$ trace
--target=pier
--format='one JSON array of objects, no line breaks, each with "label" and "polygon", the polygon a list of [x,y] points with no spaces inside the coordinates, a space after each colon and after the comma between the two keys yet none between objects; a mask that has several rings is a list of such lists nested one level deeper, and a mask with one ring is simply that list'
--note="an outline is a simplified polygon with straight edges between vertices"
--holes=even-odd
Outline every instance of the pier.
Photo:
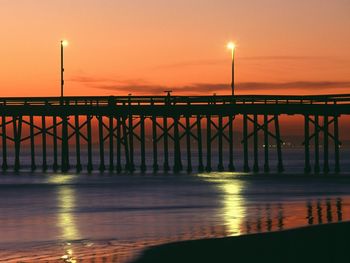
[{"label": "pier", "polygon": [[[240,171],[258,173],[268,173],[275,164],[278,173],[284,172],[283,157],[283,136],[280,129],[280,116],[298,115],[304,117],[304,141],[300,142],[304,148],[304,173],[340,173],[340,153],[339,120],[341,116],[350,115],[350,95],[292,96],[243,95],[235,96],[173,96],[169,94],[165,96],[123,96],[95,97],[44,97],[22,98],[0,98],[1,126],[0,130],[1,138],[0,157],[2,170],[13,169],[17,171],[21,170],[21,152],[24,144],[29,147],[31,159],[30,169],[52,170],[66,172],[70,170],[82,171],[105,170],[115,173],[141,171],[185,172]],[[235,146],[234,141],[242,143],[243,153],[243,167],[236,167],[234,155]],[[271,164],[270,155],[272,150],[276,151],[277,163]],[[242,127],[240,139],[236,137],[237,126]],[[99,154],[93,154],[94,144],[98,145]],[[259,159],[259,151],[263,151],[263,163]],[[83,149],[87,154],[87,158],[82,158]],[[217,156],[217,164],[213,158],[214,151]],[[249,159],[252,152],[253,160]],[[272,143],[276,147],[269,147]],[[239,120],[241,125],[236,125]],[[320,163],[320,155],[323,159]],[[260,144],[264,145],[262,150]],[[98,157],[98,167],[96,163]]]}]

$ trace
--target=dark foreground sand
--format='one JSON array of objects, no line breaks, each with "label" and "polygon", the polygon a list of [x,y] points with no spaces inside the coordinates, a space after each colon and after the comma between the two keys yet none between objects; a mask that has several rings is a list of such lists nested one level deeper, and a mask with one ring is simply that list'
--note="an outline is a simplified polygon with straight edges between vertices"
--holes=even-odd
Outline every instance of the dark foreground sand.
[{"label": "dark foreground sand", "polygon": [[289,262],[293,263],[304,262],[312,263],[327,262],[350,262],[350,222],[346,223],[338,223],[306,227],[278,232],[274,232],[234,237],[180,242],[162,245],[146,250],[135,263],[163,263],[210,262],[214,263],[219,262],[276,262],[280,263]]}]

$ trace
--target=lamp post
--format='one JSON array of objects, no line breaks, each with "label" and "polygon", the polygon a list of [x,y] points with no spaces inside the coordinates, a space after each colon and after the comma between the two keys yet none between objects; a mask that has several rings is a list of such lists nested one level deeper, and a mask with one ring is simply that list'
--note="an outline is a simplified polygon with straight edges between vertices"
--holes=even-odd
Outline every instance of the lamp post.
[{"label": "lamp post", "polygon": [[64,47],[68,45],[68,41],[64,40],[61,40],[61,69],[61,97],[63,97],[64,93]]},{"label": "lamp post", "polygon": [[235,89],[234,84],[234,61],[235,49],[236,47],[234,43],[233,42],[229,42],[227,45],[227,48],[231,50],[232,58],[232,67],[231,84],[232,96],[234,96],[234,87]]}]

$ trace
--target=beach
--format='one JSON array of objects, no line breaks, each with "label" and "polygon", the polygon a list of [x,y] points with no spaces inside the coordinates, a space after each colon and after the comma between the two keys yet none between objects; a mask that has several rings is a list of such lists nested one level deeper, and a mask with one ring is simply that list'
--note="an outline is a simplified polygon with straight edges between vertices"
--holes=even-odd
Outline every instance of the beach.
[{"label": "beach", "polygon": [[180,242],[163,245],[146,250],[139,259],[132,263],[151,263],[165,262],[169,263],[176,262],[188,263],[199,262],[203,263],[210,262],[291,262],[323,262],[327,263],[336,262],[349,262],[349,255],[348,248],[350,228],[350,223],[336,223],[316,226],[312,226],[276,232],[254,234],[235,237]]}]

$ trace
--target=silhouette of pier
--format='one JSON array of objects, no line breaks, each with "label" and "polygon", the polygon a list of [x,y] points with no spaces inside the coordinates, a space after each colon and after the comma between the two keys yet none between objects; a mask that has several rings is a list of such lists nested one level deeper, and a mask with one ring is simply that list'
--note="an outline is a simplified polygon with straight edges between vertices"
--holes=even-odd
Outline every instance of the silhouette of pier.
[{"label": "silhouette of pier", "polygon": [[[350,95],[292,96],[243,95],[237,96],[173,96],[169,93],[165,96],[53,97],[12,98],[0,98],[1,122],[1,152],[2,169],[6,170],[13,167],[15,171],[21,170],[21,150],[24,144],[29,145],[31,160],[31,169],[35,170],[40,165],[44,171],[50,168],[64,172],[74,168],[79,172],[83,169],[90,171],[94,169],[106,170],[119,173],[123,171],[132,172],[139,168],[142,173],[147,169],[179,172],[183,170],[191,171],[235,171],[234,149],[234,140],[240,141],[243,146],[243,172],[251,171],[249,160],[250,151],[253,151],[253,173],[261,171],[259,164],[259,134],[263,135],[264,162],[262,171],[266,173],[270,171],[270,150],[276,150],[278,172],[284,172],[282,149],[283,141],[279,121],[281,115],[298,115],[304,117],[304,147],[305,173],[328,173],[332,170],[336,173],[340,173],[340,159],[339,116],[350,114]],[[234,133],[238,115],[242,120],[242,138],[235,138]],[[314,168],[311,167],[310,142],[314,142]],[[87,151],[87,162],[83,163],[81,156],[83,146]],[[213,146],[218,157],[218,163],[213,166]],[[323,167],[320,167],[320,146],[323,146]],[[99,152],[97,156],[93,152],[93,143],[98,143]],[[330,167],[330,151],[334,151],[333,158],[334,167]],[[149,155],[145,152],[152,153],[151,167],[147,167]],[[140,163],[136,163],[135,156],[139,148]],[[99,166],[94,168],[94,158],[99,158]],[[40,153],[41,163],[36,162]],[[330,149],[330,140],[335,149]],[[75,164],[70,162],[73,155]],[[53,162],[48,163],[48,155]],[[193,167],[193,163],[197,163],[199,167]],[[108,160],[104,160],[108,152]],[[9,159],[14,160],[10,165]],[[39,144],[41,151],[37,150]],[[253,147],[248,147],[251,142]]]}]

